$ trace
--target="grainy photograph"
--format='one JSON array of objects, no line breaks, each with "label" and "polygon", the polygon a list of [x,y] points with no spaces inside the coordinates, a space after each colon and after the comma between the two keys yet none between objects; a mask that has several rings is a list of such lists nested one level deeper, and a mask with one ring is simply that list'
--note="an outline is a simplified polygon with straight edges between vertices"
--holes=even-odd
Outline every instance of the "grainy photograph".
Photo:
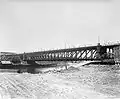
[{"label": "grainy photograph", "polygon": [[0,99],[120,99],[120,38],[120,0],[0,0]]}]

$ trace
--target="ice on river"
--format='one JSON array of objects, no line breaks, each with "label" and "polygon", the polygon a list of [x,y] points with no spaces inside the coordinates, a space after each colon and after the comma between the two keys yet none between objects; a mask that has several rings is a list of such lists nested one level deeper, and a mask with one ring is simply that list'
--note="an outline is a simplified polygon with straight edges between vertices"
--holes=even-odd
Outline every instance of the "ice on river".
[{"label": "ice on river", "polygon": [[60,72],[51,72],[35,74],[24,73],[20,74],[16,73],[11,73],[3,72],[5,73],[0,73],[0,99],[120,99],[120,74],[119,70],[113,69],[113,67],[111,66],[103,66],[93,65],[95,66],[88,65],[90,66],[71,67],[68,68],[68,70],[63,70]]}]

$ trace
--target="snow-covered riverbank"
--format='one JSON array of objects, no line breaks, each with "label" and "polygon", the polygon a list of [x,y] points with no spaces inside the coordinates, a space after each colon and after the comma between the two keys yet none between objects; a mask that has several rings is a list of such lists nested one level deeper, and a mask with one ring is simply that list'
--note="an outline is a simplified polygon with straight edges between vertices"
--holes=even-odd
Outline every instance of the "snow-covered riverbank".
[{"label": "snow-covered riverbank", "polygon": [[119,70],[107,70],[103,68],[107,68],[104,66],[98,67],[98,68],[95,66],[84,66],[86,67],[81,67],[77,68],[71,67],[67,69],[69,70],[63,70],[60,72],[51,72],[35,74],[24,73],[20,74],[16,73],[0,73],[0,99],[120,99],[120,74]]}]

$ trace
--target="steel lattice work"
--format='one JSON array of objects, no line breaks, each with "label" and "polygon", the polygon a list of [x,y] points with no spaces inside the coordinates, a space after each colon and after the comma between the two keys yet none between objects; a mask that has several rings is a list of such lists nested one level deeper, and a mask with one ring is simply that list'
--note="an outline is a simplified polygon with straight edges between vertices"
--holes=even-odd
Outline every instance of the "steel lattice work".
[{"label": "steel lattice work", "polygon": [[120,57],[120,53],[119,55],[120,49],[120,44],[109,45],[105,45],[103,46],[99,44],[96,46],[81,47],[75,48],[63,49],[55,50],[41,51],[39,52],[27,53],[12,55],[1,55],[1,61],[13,61],[17,60],[24,61],[76,61],[87,60],[85,61],[89,60],[93,61],[94,60],[115,60],[119,61]]}]

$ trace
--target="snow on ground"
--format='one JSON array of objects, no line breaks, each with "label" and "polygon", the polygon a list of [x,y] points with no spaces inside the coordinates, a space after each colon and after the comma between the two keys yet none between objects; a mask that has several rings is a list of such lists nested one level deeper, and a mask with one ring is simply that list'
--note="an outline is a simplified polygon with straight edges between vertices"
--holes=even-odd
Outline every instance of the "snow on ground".
[{"label": "snow on ground", "polygon": [[51,72],[35,74],[24,73],[20,74],[16,73],[11,73],[3,72],[5,73],[0,73],[0,99],[120,99],[120,74],[119,70],[113,70],[113,68],[108,66],[93,65],[95,66],[88,65],[90,66],[79,66],[78,68],[74,67],[69,67],[68,70],[62,70],[58,72]]}]

